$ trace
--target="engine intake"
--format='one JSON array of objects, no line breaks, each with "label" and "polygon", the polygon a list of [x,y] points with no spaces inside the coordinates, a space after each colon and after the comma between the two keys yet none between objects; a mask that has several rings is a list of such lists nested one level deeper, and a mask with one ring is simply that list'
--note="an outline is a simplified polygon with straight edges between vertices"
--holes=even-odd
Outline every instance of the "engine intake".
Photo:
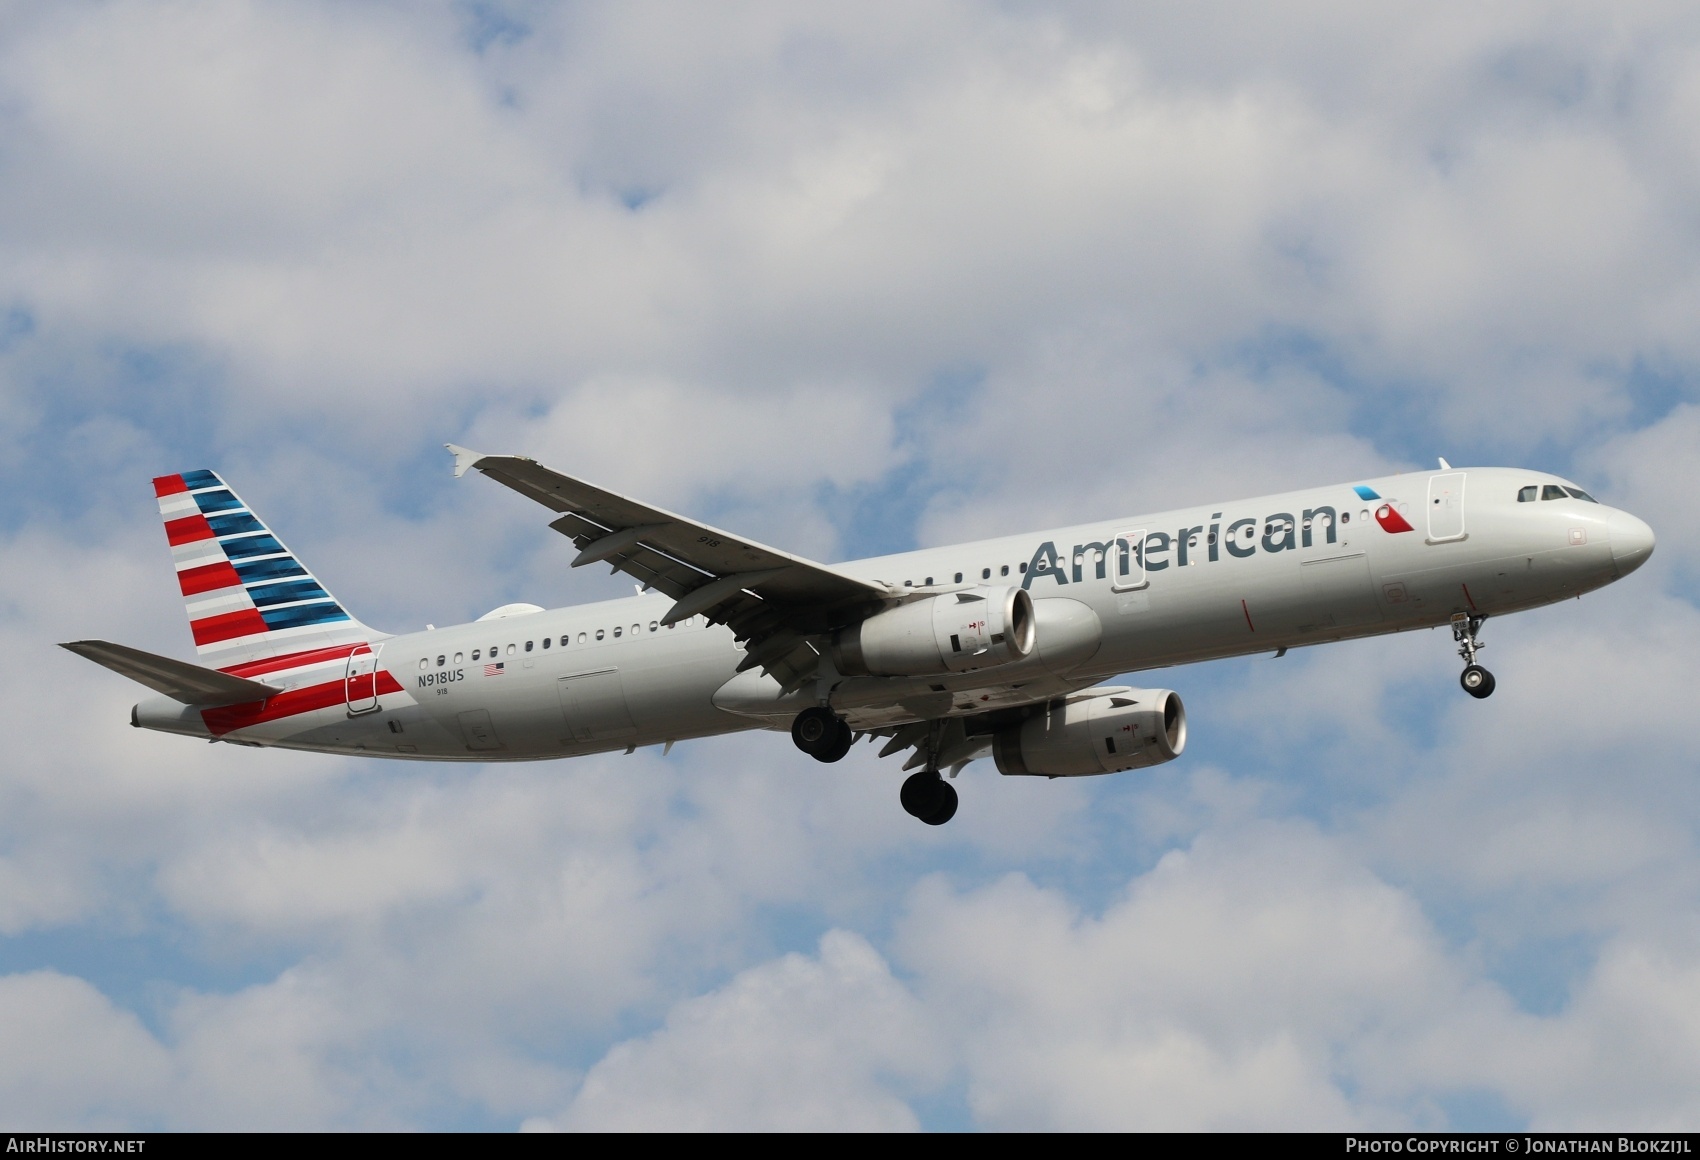
[{"label": "engine intake", "polygon": [[912,676],[971,671],[1022,660],[1032,652],[1035,644],[1035,619],[1031,596],[1018,587],[978,587],[901,604],[839,631],[834,638],[831,658],[841,674],[852,676]]},{"label": "engine intake", "polygon": [[1180,698],[1170,690],[1118,689],[1082,699],[1051,703],[1021,723],[993,734],[993,753],[998,770],[1006,775],[1073,776],[1095,775],[1148,767],[1174,759],[1185,749],[1187,716]]}]

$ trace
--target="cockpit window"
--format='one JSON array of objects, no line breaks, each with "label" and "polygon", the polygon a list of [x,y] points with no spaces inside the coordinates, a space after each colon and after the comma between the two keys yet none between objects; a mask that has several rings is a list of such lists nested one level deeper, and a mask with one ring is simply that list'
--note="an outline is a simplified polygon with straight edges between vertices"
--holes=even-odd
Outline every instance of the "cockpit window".
[{"label": "cockpit window", "polygon": [[1566,494],[1565,489],[1559,486],[1550,484],[1542,486],[1542,501],[1551,500],[1558,500],[1568,498]]},{"label": "cockpit window", "polygon": [[1599,503],[1593,497],[1584,491],[1578,488],[1566,486],[1564,489],[1571,497],[1587,502],[1594,503]]},{"label": "cockpit window", "polygon": [[1521,488],[1518,492],[1517,498],[1519,503],[1537,501],[1539,490],[1538,485],[1529,485]]}]

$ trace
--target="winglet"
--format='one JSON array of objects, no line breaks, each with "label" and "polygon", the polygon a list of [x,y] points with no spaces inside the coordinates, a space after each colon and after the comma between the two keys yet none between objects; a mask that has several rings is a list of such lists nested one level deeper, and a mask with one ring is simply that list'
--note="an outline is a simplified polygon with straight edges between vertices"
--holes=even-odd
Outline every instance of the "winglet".
[{"label": "winglet", "polygon": [[1439,457],[1439,465],[1442,470],[1451,470],[1451,466],[1444,457]]},{"label": "winglet", "polygon": [[443,446],[454,456],[454,477],[458,479],[479,462],[489,456],[475,451],[450,443]]}]

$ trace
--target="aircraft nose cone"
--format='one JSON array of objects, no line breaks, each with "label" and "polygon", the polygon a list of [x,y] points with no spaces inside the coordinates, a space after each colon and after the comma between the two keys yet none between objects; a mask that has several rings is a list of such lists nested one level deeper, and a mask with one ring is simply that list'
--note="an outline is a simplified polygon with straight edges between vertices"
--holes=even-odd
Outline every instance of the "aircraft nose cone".
[{"label": "aircraft nose cone", "polygon": [[1619,575],[1626,575],[1643,564],[1653,552],[1656,540],[1652,529],[1642,520],[1624,511],[1614,510],[1608,520],[1612,556]]}]

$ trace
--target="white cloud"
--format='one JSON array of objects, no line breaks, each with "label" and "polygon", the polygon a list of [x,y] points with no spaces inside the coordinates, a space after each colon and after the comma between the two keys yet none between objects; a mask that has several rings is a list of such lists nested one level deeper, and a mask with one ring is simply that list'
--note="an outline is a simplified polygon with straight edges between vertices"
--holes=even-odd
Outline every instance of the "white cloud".
[{"label": "white cloud", "polygon": [[170,1056],[132,1013],[118,1008],[85,981],[49,970],[0,976],[0,1040],[7,1048],[0,1052],[0,1118],[10,1130],[111,1130],[158,1123],[158,1105],[172,1078]]},{"label": "white cloud", "polygon": [[1348,1097],[1336,1079],[1352,1047],[1392,1030],[1407,1032],[1444,1002],[1470,999],[1412,901],[1345,861],[1310,834],[1257,827],[1208,835],[1189,851],[1170,853],[1099,918],[1082,917],[1067,899],[1014,876],[964,897],[937,884],[921,889],[903,926],[903,958],[923,974],[928,1002],[949,1011],[970,1076],[969,1103],[984,1126],[1008,1129],[1208,1129],[1349,1128],[1388,1118]]},{"label": "white cloud", "polygon": [[645,1039],[619,1045],[587,1074],[583,1087],[558,1124],[569,1130],[902,1131],[918,1126],[912,1108],[888,1089],[889,1077],[924,1085],[938,1078],[943,1058],[923,1008],[893,976],[880,956],[859,935],[833,930],[822,938],[817,959],[794,954],[745,971],[720,990],[675,1006],[662,1029]]}]

